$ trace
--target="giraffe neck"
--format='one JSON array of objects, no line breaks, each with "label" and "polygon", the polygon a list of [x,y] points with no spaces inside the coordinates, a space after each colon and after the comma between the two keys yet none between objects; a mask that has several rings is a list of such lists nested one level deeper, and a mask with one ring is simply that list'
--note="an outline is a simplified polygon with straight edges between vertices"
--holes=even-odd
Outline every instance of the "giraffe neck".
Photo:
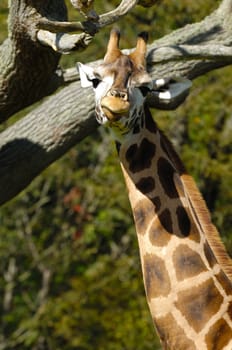
[{"label": "giraffe neck", "polygon": [[231,276],[231,266],[227,269],[227,257],[216,231],[215,227],[211,224],[208,212],[191,177],[187,175],[180,160],[169,142],[156,126],[149,112],[145,106],[140,125],[136,124],[131,131],[127,133],[123,141],[118,139],[117,143],[121,164],[128,190],[137,232],[146,294],[151,313],[162,343],[165,349],[185,350],[199,349],[203,350],[214,349],[232,350],[232,284],[227,276]]}]

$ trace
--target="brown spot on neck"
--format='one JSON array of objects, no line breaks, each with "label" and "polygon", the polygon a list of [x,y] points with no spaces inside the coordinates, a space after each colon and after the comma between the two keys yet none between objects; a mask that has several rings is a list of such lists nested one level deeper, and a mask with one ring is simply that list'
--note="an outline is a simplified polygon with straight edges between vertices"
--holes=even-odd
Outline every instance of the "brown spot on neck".
[{"label": "brown spot on neck", "polygon": [[149,176],[147,177],[142,177],[136,184],[137,189],[144,194],[147,194],[153,191],[155,187],[155,181],[153,177]]},{"label": "brown spot on neck", "polygon": [[154,196],[156,197],[151,198],[151,200],[153,203],[155,207],[155,211],[156,213],[160,210],[161,206],[161,200],[159,196]]},{"label": "brown spot on neck", "polygon": [[152,224],[149,230],[149,238],[152,245],[159,247],[163,247],[167,245],[171,238],[171,234],[167,232],[159,222],[156,222],[159,220],[155,220]]},{"label": "brown spot on neck", "polygon": [[145,117],[145,123],[146,129],[150,131],[150,132],[155,134],[156,133],[158,129],[156,124],[152,117],[151,113],[147,105],[145,103],[144,107]]},{"label": "brown spot on neck", "polygon": [[232,330],[224,319],[220,319],[213,325],[211,327],[207,335],[206,334],[206,339],[207,349],[210,350],[220,350],[224,348],[231,341],[232,337]]},{"label": "brown spot on neck", "polygon": [[173,227],[171,213],[169,209],[165,209],[159,214],[158,215],[159,219],[161,224],[167,232],[172,233],[173,233]]},{"label": "brown spot on neck", "polygon": [[201,349],[197,349],[192,340],[187,337],[184,330],[179,326],[174,318],[171,314],[166,315],[168,316],[157,318],[159,319],[154,319],[154,321],[156,328],[161,340],[163,347],[163,349],[168,350],[168,349],[175,350],[199,350]]},{"label": "brown spot on neck", "polygon": [[162,131],[159,131],[160,135],[160,145],[168,159],[172,159],[174,165],[180,175],[185,174],[186,172],[186,170],[181,160],[175,150],[172,144],[166,136]]},{"label": "brown spot on neck", "polygon": [[145,234],[148,226],[151,221],[154,217],[154,205],[149,198],[144,198],[144,199],[139,201],[133,209],[134,220],[136,226],[136,230],[138,234]]},{"label": "brown spot on neck", "polygon": [[166,158],[160,157],[157,163],[157,171],[159,178],[161,184],[166,195],[170,198],[178,198],[179,196],[178,191],[177,193],[176,187],[174,181],[174,175],[176,172],[172,165],[171,164]]},{"label": "brown spot on neck", "polygon": [[217,313],[223,301],[223,297],[222,296],[216,287],[213,279],[210,279],[197,286],[188,290],[179,292],[177,301],[175,304],[176,306],[181,312],[188,322],[194,329],[196,332],[200,332],[211,317]]},{"label": "brown spot on neck", "polygon": [[130,146],[126,152],[125,156],[127,161],[129,165],[129,170],[133,173],[135,173],[151,167],[152,160],[155,155],[156,149],[156,145],[148,140],[149,139],[145,138],[141,141],[140,145],[134,144]]},{"label": "brown spot on neck", "polygon": [[181,281],[187,278],[189,278],[197,275],[204,271],[207,271],[206,267],[200,255],[191,249],[186,245],[184,244],[180,244],[176,249],[173,254],[173,261],[176,271],[176,275],[178,280]]},{"label": "brown spot on neck", "polygon": [[170,292],[171,285],[170,282],[168,273],[165,264],[162,259],[154,255],[152,255],[146,254],[143,259],[144,259],[144,281],[148,300],[155,298],[159,296],[167,296]]},{"label": "brown spot on neck", "polygon": [[178,220],[178,224],[181,234],[185,237],[189,236],[191,228],[191,223],[187,213],[184,207],[182,206],[178,206],[176,210],[177,220]]}]

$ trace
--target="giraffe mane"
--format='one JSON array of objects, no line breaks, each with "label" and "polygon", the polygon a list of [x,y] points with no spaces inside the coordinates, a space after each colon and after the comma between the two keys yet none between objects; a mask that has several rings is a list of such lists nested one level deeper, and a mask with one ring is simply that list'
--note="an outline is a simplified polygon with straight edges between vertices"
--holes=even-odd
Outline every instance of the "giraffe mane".
[{"label": "giraffe mane", "polygon": [[169,156],[180,175],[184,190],[190,205],[190,209],[194,220],[198,219],[199,224],[200,224],[208,242],[219,264],[230,280],[232,280],[232,261],[228,254],[222,241],[218,231],[212,222],[210,214],[205,202],[194,181],[192,177],[186,172],[185,168],[178,155],[175,151],[171,143],[168,139],[163,132],[160,131],[160,135],[164,147]]},{"label": "giraffe mane", "polygon": [[184,189],[187,195],[193,209],[199,221],[205,234],[207,240],[210,246],[213,251],[218,262],[228,277],[232,280],[232,261],[227,252],[222,241],[218,231],[212,222],[209,212],[204,200],[191,176],[187,174],[183,174],[181,177],[184,187]]}]

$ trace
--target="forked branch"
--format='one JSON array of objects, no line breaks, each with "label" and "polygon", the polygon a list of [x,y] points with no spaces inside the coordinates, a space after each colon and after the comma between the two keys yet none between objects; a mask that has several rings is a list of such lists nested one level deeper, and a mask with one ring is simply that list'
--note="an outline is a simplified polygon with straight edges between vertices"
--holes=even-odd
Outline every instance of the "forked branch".
[{"label": "forked branch", "polygon": [[[53,48],[53,50],[63,53],[65,53],[82,48],[86,46],[90,43],[91,39],[100,29],[117,21],[123,16],[127,14],[138,2],[138,0],[122,0],[119,6],[115,9],[107,13],[100,15],[97,20],[89,20],[82,22],[67,22],[53,21],[46,18],[41,18],[38,22],[37,26],[40,30],[38,31],[37,36],[38,40],[43,44],[45,44]],[[82,34],[76,34],[69,37],[68,33],[75,31],[82,31]]]},{"label": "forked branch", "polygon": [[114,10],[100,16],[99,23],[99,28],[103,28],[103,27],[111,24],[117,21],[123,16],[127,14],[128,12],[132,10],[138,2],[138,0],[122,0],[119,6]]}]

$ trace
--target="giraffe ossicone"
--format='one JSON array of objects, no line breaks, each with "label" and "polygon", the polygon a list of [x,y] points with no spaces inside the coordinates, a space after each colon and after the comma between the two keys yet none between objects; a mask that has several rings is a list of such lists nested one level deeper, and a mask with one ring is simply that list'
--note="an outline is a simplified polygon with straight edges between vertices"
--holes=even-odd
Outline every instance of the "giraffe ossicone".
[{"label": "giraffe ossicone", "polygon": [[184,166],[167,138],[159,129],[152,117],[146,102],[146,95],[152,94],[162,103],[170,103],[187,95],[191,84],[187,79],[158,79],[153,82],[146,69],[146,52],[147,34],[143,33],[138,36],[136,49],[127,56],[119,50],[119,31],[112,30],[104,60],[96,69],[79,63],[80,78],[83,87],[92,86],[95,93],[96,117],[99,122],[107,125],[113,130],[122,169],[128,190],[137,233],[146,294],[151,314],[164,349],[177,350],[232,350],[232,265],[215,227],[211,222],[208,210],[192,178],[187,174]]}]

